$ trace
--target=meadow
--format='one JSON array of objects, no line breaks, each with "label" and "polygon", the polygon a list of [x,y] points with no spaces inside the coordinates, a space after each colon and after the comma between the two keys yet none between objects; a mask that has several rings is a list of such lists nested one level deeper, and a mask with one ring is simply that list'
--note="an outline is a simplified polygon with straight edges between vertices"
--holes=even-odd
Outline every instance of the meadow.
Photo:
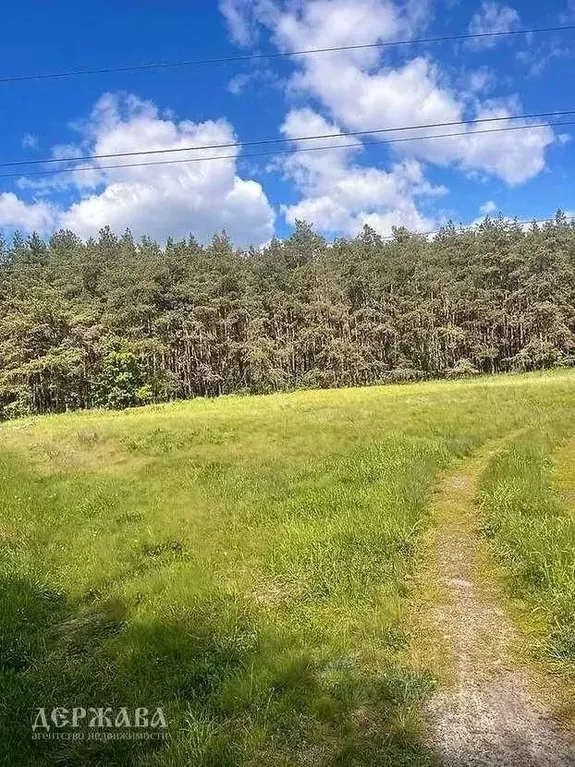
[{"label": "meadow", "polygon": [[[507,590],[536,625],[526,637],[527,652],[568,683],[575,669],[573,442],[575,427],[575,370],[377,387],[196,400],[114,412],[92,411],[33,417],[3,423],[0,430],[0,718],[0,747],[5,765],[387,765],[395,767],[434,764],[424,736],[424,705],[438,683],[433,666],[420,663],[436,640],[417,616],[425,566],[422,535],[434,525],[429,499],[441,473],[492,440],[509,439],[482,475],[478,503],[481,535],[497,560]],[[34,741],[31,736],[31,711],[38,707],[163,707],[170,736],[167,741]]]}]

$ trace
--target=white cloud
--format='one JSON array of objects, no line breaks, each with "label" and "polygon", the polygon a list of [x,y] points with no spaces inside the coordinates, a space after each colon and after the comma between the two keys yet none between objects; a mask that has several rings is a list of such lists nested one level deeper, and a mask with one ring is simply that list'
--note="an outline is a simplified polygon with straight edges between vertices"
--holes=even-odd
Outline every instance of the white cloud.
[{"label": "white cloud", "polygon": [[490,200],[480,206],[480,212],[486,216],[496,212],[498,210],[498,206],[494,201]]},{"label": "white cloud", "polygon": [[228,83],[227,90],[234,95],[239,95],[249,88],[253,89],[256,87],[267,86],[276,88],[280,87],[283,88],[282,79],[275,74],[271,68],[253,69],[248,73],[240,73],[233,76]]},{"label": "white cloud", "polygon": [[[505,132],[481,133],[481,131],[529,124],[529,120],[499,120],[521,111],[519,102],[512,100],[504,101],[500,100],[483,103],[478,110],[476,119],[487,119],[498,118],[498,123],[482,123],[470,126],[465,136],[442,142],[442,146],[436,145],[438,152],[436,162],[455,162],[464,170],[472,172],[486,172],[502,179],[510,186],[520,185],[539,174],[545,167],[545,149],[555,141],[554,133],[550,127],[542,127]],[[433,159],[430,149],[427,154],[428,159]]]},{"label": "white cloud", "polygon": [[256,42],[258,35],[258,23],[264,22],[272,24],[277,12],[273,0],[219,0],[219,8],[227,23],[232,40],[242,47],[246,47]]},{"label": "white cloud", "polygon": [[53,227],[56,217],[56,211],[47,203],[40,201],[29,203],[24,202],[11,192],[0,193],[0,225],[7,227],[29,231],[45,231]]},{"label": "white cloud", "polygon": [[[420,55],[400,65],[387,65],[385,49],[373,48],[297,57],[297,70],[291,81],[291,93],[316,99],[346,131],[388,129],[403,126],[455,122],[492,117],[506,117],[522,109],[518,99],[481,102],[475,98],[473,114],[468,115],[469,93],[455,91],[442,69],[429,58]],[[305,3],[276,3],[273,24],[269,24],[270,12],[259,20],[268,26],[279,49],[287,52],[309,48],[341,46],[389,40],[412,33],[416,23],[409,15],[409,7],[385,0],[309,0]],[[554,140],[553,129],[546,127],[508,133],[481,134],[487,126],[469,124],[452,128],[454,133],[467,133],[459,138],[396,144],[397,153],[442,165],[455,165],[466,173],[495,175],[510,185],[523,183],[538,174],[545,166],[545,150]],[[486,4],[482,8],[483,23],[492,29],[512,25],[511,12],[500,12],[503,7]],[[411,132],[412,136],[446,132],[445,127]],[[496,127],[505,127],[512,124],[501,121]],[[395,137],[411,135],[406,130]]]},{"label": "white cloud", "polygon": [[[342,136],[341,142],[330,138],[329,144],[343,145],[324,151],[292,154],[280,162],[286,177],[293,181],[303,197],[297,204],[282,206],[282,211],[290,223],[302,218],[325,233],[355,236],[366,223],[383,235],[389,235],[393,226],[405,226],[413,230],[426,231],[433,228],[434,222],[420,213],[416,204],[416,198],[434,196],[446,192],[442,187],[434,187],[425,180],[421,166],[417,161],[411,160],[395,164],[389,172],[372,167],[360,167],[353,159],[363,149],[359,141],[351,142],[349,137]],[[290,111],[282,127],[283,134],[293,139],[296,147],[309,148],[310,142],[297,142],[297,136],[338,133],[338,126],[329,123],[317,113],[308,108]],[[326,144],[318,140],[318,146]]]},{"label": "white cloud", "polygon": [[22,139],[22,147],[25,148],[38,149],[38,137],[30,133],[25,133]]},{"label": "white cloud", "polygon": [[482,67],[481,68],[471,71],[468,75],[465,83],[473,93],[487,92],[493,89],[496,83],[496,75],[489,67]]},{"label": "white cloud", "polygon": [[252,79],[252,74],[243,73],[233,76],[228,84],[228,91],[234,95],[238,95],[243,92]]},{"label": "white cloud", "polygon": [[[313,0],[288,8],[277,16],[273,31],[276,42],[284,51],[335,47],[357,44],[367,44],[393,39],[406,30],[407,24],[405,19],[401,17],[393,3],[379,0],[358,0],[354,3],[347,0]],[[378,51],[371,48],[343,52],[344,58],[365,64],[377,61]],[[304,59],[307,63],[331,61],[333,57],[316,55]]]},{"label": "white cloud", "polygon": [[251,42],[252,33],[250,27],[248,15],[249,3],[244,0],[220,0],[219,7],[226,20],[233,41],[240,45],[244,46]]},{"label": "white cloud", "polygon": [[531,77],[539,77],[554,60],[559,59],[570,58],[572,53],[568,46],[562,46],[553,40],[545,40],[537,45],[531,44],[529,48],[518,51],[516,55],[516,59],[521,65],[525,67],[527,74]]},{"label": "white cloud", "polygon": [[[504,214],[496,203],[492,201],[488,201],[479,207],[480,215],[467,225],[468,228],[477,227],[485,223],[486,218],[494,218],[509,223],[514,223],[519,225],[523,231],[529,231],[534,222],[542,226],[555,218],[555,213],[550,211],[549,217],[545,218],[530,217],[526,215],[520,220],[516,217],[509,216]],[[567,210],[562,212],[570,223],[575,219],[575,212]]]},{"label": "white cloud", "polygon": [[[512,31],[518,27],[520,19],[518,12],[513,8],[494,2],[488,1],[482,3],[480,10],[474,15],[469,25],[468,30],[470,34],[480,34],[503,33]],[[478,50],[493,47],[501,40],[497,37],[487,37],[468,41],[468,47]]]},{"label": "white cloud", "polygon": [[[86,154],[104,155],[161,148],[177,151],[140,157],[93,160],[94,170],[83,173],[69,173],[44,182],[42,189],[47,191],[67,185],[79,195],[79,200],[66,208],[56,209],[44,203],[28,206],[14,195],[6,196],[4,208],[0,207],[0,225],[20,217],[19,226],[47,229],[59,226],[72,229],[82,236],[95,235],[102,226],[109,225],[118,232],[129,227],[136,236],[145,234],[162,240],[169,236],[182,237],[192,233],[202,241],[224,227],[237,244],[262,244],[273,235],[274,213],[259,183],[241,178],[236,173],[237,148],[179,152],[185,147],[233,143],[235,138],[232,128],[226,120],[202,122],[178,121],[161,117],[155,105],[132,96],[105,94],[97,103],[89,119],[79,125],[82,135],[80,146],[57,146],[52,154],[58,157]],[[143,163],[179,160],[196,157],[214,157],[223,154],[228,155],[229,159],[193,163],[149,165]],[[140,166],[108,169],[99,166],[129,164],[136,162]]]},{"label": "white cloud", "polygon": [[568,24],[572,23],[575,19],[575,0],[567,0],[565,10],[560,13],[559,20],[561,24]]},{"label": "white cloud", "polygon": [[[47,170],[54,171],[61,171],[51,175],[36,177],[20,177],[15,184],[22,190],[31,189],[39,195],[47,195],[57,191],[62,191],[70,188],[92,190],[105,183],[104,171],[99,168],[96,162],[84,161],[77,163],[67,162],[65,158],[86,156],[92,153],[92,147],[88,141],[83,146],[70,143],[54,145],[50,153],[50,158],[57,160],[62,160],[62,164],[51,164]],[[69,171],[73,167],[86,169],[81,171]]]}]

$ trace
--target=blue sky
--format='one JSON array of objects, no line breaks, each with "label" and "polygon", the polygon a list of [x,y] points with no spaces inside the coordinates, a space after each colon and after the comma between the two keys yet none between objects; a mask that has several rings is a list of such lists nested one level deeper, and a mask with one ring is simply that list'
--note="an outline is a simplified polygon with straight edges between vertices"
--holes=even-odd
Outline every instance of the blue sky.
[{"label": "blue sky", "polygon": [[[474,42],[432,44],[308,56],[1,84],[0,147],[2,162],[188,146],[285,137],[295,149],[298,137],[575,108],[573,89],[575,31]],[[465,136],[392,145],[362,138],[316,142],[333,150],[254,158],[239,150],[226,160],[108,170],[95,160],[88,172],[46,176],[30,175],[50,166],[31,166],[17,178],[0,178],[0,231],[70,228],[87,238],[105,224],[162,239],[194,233],[203,241],[224,227],[238,244],[264,244],[273,234],[286,235],[297,218],[306,219],[327,236],[354,236],[366,223],[387,236],[395,224],[428,232],[450,219],[467,224],[496,211],[523,219],[547,218],[559,207],[575,212],[572,176],[575,165],[572,127],[540,127],[509,133],[473,135],[480,126],[452,128]],[[198,59],[404,39],[575,23],[575,4],[572,0],[526,1],[506,3],[459,0],[240,0],[79,4],[63,0],[55,4],[21,3],[6,6],[0,31],[1,76],[128,65],[152,61]],[[218,155],[218,150],[154,156],[155,160]]]}]

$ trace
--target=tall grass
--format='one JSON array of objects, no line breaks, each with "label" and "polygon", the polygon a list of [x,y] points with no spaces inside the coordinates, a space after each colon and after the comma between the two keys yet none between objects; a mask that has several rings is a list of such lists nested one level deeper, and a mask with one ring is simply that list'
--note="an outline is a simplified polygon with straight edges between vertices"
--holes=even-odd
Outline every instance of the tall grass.
[{"label": "tall grass", "polygon": [[510,593],[522,601],[534,620],[536,648],[539,656],[552,662],[558,669],[575,673],[575,515],[571,498],[560,492],[556,473],[566,470],[561,461],[568,459],[559,449],[565,440],[572,439],[575,431],[575,415],[573,411],[560,419],[547,419],[537,428],[528,429],[492,461],[481,482],[480,493],[483,533],[489,539],[498,558],[503,565]]},{"label": "tall grass", "polygon": [[[0,434],[0,632],[1,746],[5,764],[128,765],[426,765],[432,759],[421,741],[421,707],[434,685],[429,673],[412,671],[408,662],[411,644],[422,640],[410,635],[406,615],[421,530],[428,524],[427,498],[440,470],[486,441],[528,424],[536,428],[546,413],[564,417],[574,405],[572,372],[551,375],[320,392],[190,402],[119,413],[85,413],[7,423]],[[30,736],[29,715],[35,706],[163,706],[170,726],[169,742],[34,742]]]}]

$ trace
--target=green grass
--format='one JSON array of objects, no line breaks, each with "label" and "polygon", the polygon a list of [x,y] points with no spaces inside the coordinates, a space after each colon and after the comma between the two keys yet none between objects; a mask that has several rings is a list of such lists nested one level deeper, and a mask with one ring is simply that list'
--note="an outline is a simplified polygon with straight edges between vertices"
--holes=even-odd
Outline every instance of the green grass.
[{"label": "green grass", "polygon": [[533,626],[533,635],[529,649],[558,672],[575,677],[575,507],[571,488],[561,488],[561,479],[575,472],[575,412],[566,418],[552,412],[535,428],[528,428],[492,461],[482,480],[479,497],[482,513],[482,531],[504,569],[506,585],[511,596],[520,599],[523,612],[527,611]]},{"label": "green grass", "polygon": [[[440,471],[487,441],[526,427],[540,432],[542,423],[566,423],[575,403],[574,371],[547,374],[373,388],[192,401],[117,413],[91,412],[14,421],[0,427],[0,574],[1,748],[7,765],[411,765],[432,763],[421,739],[421,709],[434,684],[431,675],[409,663],[414,644],[434,640],[414,634],[408,610],[420,554],[419,538],[429,521],[428,499]],[[164,706],[172,734],[168,743],[32,741],[29,719],[34,706]]]}]

